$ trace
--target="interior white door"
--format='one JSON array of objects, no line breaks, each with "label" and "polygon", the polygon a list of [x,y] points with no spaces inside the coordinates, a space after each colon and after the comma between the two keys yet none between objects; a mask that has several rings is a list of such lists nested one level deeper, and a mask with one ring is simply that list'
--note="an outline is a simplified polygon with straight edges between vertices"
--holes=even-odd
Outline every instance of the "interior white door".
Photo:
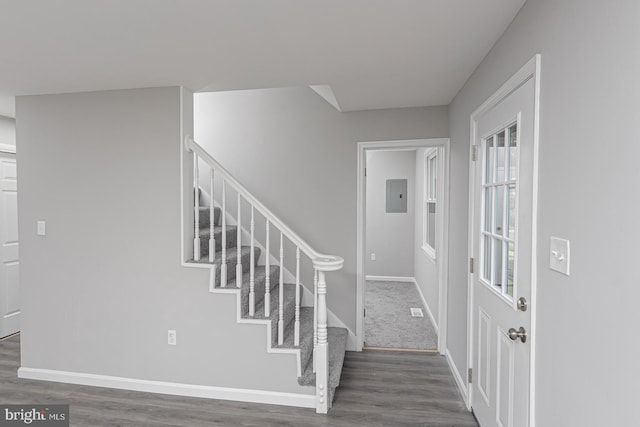
[{"label": "interior white door", "polygon": [[20,325],[19,272],[18,243],[17,188],[16,162],[15,155],[0,153],[0,338],[19,331]]},{"label": "interior white door", "polygon": [[499,426],[527,426],[529,422],[529,401],[531,345],[527,335],[531,327],[530,313],[532,265],[532,224],[534,180],[534,130],[535,86],[532,77],[476,121],[475,144],[478,150],[474,166],[474,209],[475,213],[473,256],[476,261],[473,278],[473,353],[472,408],[482,427]]}]

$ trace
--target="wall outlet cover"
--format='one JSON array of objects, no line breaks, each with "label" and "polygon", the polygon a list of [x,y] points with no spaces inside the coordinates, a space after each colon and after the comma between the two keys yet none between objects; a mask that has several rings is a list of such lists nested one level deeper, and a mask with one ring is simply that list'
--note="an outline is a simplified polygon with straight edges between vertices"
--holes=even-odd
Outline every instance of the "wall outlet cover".
[{"label": "wall outlet cover", "polygon": [[176,330],[168,330],[168,344],[171,345],[176,345],[177,343],[177,335]]}]

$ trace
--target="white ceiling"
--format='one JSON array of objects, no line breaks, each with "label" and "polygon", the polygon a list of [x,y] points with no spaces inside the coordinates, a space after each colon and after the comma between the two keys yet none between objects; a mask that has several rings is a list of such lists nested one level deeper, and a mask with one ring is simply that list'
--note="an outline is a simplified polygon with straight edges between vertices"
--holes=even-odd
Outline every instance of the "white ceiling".
[{"label": "white ceiling", "polygon": [[181,85],[197,90],[226,90],[307,85],[329,85],[343,111],[448,104],[509,24],[525,0],[96,0],[0,0],[0,96]]}]

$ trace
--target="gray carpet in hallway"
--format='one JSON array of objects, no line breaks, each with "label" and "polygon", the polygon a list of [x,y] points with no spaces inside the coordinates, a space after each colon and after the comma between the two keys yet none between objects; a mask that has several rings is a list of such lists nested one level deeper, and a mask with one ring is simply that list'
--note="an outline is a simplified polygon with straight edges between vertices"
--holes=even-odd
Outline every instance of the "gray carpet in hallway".
[{"label": "gray carpet in hallway", "polygon": [[[414,283],[378,281],[366,280],[365,302],[366,314],[364,321],[365,331],[365,344],[369,347],[378,347],[416,349],[433,350],[437,349],[437,335]],[[422,308],[425,317],[411,317],[410,308]]]}]

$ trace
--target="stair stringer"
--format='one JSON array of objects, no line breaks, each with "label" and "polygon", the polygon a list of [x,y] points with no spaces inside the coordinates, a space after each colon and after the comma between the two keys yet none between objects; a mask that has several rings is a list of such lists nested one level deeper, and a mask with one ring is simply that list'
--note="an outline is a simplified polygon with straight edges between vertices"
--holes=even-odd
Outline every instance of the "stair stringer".
[{"label": "stair stringer", "polygon": [[299,349],[279,348],[273,346],[273,341],[271,323],[272,319],[259,319],[243,318],[241,313],[242,313],[241,301],[242,301],[240,289],[235,287],[229,287],[227,288],[217,288],[209,289],[209,292],[213,293],[228,294],[236,294],[236,321],[240,324],[245,324],[264,325],[266,329],[267,341],[267,352],[277,354],[295,354],[297,363],[296,362],[297,377],[302,376],[301,353]]}]

